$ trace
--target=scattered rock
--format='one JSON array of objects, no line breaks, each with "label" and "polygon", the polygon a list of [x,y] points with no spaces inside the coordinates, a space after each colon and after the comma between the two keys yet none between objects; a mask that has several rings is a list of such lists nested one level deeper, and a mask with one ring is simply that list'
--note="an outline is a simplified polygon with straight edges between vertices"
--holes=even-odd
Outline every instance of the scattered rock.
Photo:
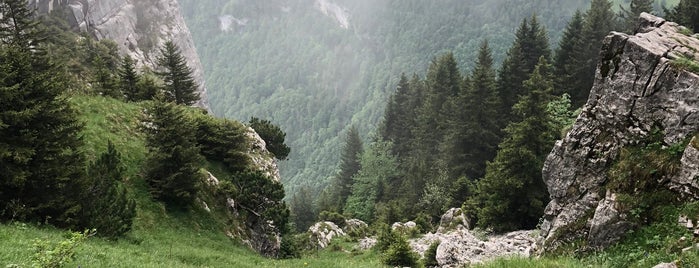
[{"label": "scattered rock", "polygon": [[416,223],[412,221],[409,221],[404,223],[396,222],[391,226],[391,230],[406,235],[418,232]]},{"label": "scattered rock", "polygon": [[365,222],[358,219],[347,219],[349,220],[345,220],[345,225],[343,229],[344,232],[351,237],[359,238],[360,237],[365,237],[369,230],[369,226]]},{"label": "scattered rock", "polygon": [[467,229],[471,229],[469,225],[469,221],[466,217],[464,213],[462,212],[461,208],[451,208],[445,213],[441,217],[438,232],[442,232],[446,230],[451,230],[456,228],[461,225]]},{"label": "scattered rock", "polygon": [[333,238],[340,236],[346,236],[345,232],[334,223],[332,222],[326,221],[324,222],[319,222],[310,227],[308,231],[310,243],[315,247],[320,248],[324,248],[328,246]]},{"label": "scattered rock", "polygon": [[673,262],[671,263],[662,263],[655,266],[652,268],[678,268],[677,264]]},{"label": "scattered rock", "polygon": [[359,240],[358,248],[361,250],[368,250],[374,247],[377,243],[377,239],[374,237],[366,237]]}]

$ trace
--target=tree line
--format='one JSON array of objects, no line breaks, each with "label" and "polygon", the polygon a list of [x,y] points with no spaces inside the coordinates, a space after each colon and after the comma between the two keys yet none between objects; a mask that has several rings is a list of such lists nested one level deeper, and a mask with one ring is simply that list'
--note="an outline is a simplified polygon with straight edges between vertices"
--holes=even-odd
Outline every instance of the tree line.
[{"label": "tree line", "polygon": [[[476,225],[499,232],[535,228],[550,197],[540,176],[543,163],[556,139],[560,139],[572,124],[580,107],[586,102],[594,77],[599,50],[605,36],[613,29],[633,33],[640,12],[653,12],[653,1],[633,0],[628,7],[614,13],[610,0],[593,0],[588,10],[576,12],[570,20],[556,49],[551,49],[546,31],[535,15],[524,19],[516,30],[515,37],[500,68],[495,70],[489,41],[483,41],[470,72],[462,72],[453,54],[447,53],[433,59],[423,78],[417,74],[410,76],[402,75],[385,108],[382,122],[371,137],[368,145],[362,144],[359,132],[354,127],[347,132],[337,175],[333,176],[331,183],[315,201],[316,208],[297,201],[309,199],[304,189],[292,199],[292,210],[300,227],[316,220],[339,214],[345,217],[356,217],[370,222],[391,224],[396,221],[414,220],[428,231],[443,212],[450,207],[462,207]],[[679,6],[668,12],[670,19],[683,18],[677,14],[686,12],[693,1],[681,1]]]},{"label": "tree line", "polygon": [[[67,229],[96,229],[98,235],[110,238],[119,238],[131,230],[136,211],[136,203],[125,182],[125,166],[115,145],[109,141],[106,150],[93,161],[87,161],[83,139],[85,124],[78,119],[81,112],[72,108],[69,99],[74,94],[96,95],[134,103],[145,108],[140,131],[146,136],[147,159],[139,165],[152,198],[164,203],[168,209],[191,209],[204,187],[202,169],[207,162],[219,162],[227,174],[213,194],[224,208],[228,197],[236,199],[237,208],[249,208],[247,222],[273,222],[280,233],[287,229],[288,208],[282,200],[284,193],[282,185],[256,171],[247,154],[249,143],[246,134],[248,127],[236,121],[214,118],[202,110],[186,107],[199,101],[198,86],[192,76],[192,71],[179,49],[172,41],[166,41],[160,49],[155,70],[145,68],[138,69],[134,60],[128,56],[120,57],[114,43],[108,40],[96,41],[88,36],[79,36],[71,32],[60,13],[40,16],[28,8],[25,0],[1,0],[0,5],[0,174],[0,221],[16,221],[45,223]],[[284,143],[285,132],[265,119],[252,118],[249,124],[265,139],[275,157],[285,159],[290,150]]]}]

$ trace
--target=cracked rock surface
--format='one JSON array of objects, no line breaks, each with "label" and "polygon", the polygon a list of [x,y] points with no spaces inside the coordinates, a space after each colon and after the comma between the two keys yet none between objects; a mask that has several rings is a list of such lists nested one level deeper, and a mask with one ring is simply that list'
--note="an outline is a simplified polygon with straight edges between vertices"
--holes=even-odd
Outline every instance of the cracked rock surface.
[{"label": "cracked rock surface", "polygon": [[[686,35],[683,27],[644,12],[639,19],[640,25],[635,35],[612,32],[604,41],[597,68],[594,84],[587,102],[571,130],[563,140],[557,142],[546,160],[543,170],[543,178],[548,188],[551,200],[546,209],[541,229],[542,250],[555,249],[561,242],[581,238],[586,239],[589,245],[595,247],[605,247],[618,240],[630,228],[625,215],[617,210],[616,195],[603,189],[607,179],[607,171],[617,159],[621,148],[634,143],[648,136],[652,129],[659,128],[664,131],[664,144],[674,144],[691,137],[699,128],[699,76],[677,63],[680,58],[695,63],[699,58],[699,40],[697,36]],[[690,142],[691,150],[686,150],[682,161],[681,172],[668,180],[667,187],[689,197],[698,197],[699,189],[694,179],[699,172],[695,161],[699,155]]]}]

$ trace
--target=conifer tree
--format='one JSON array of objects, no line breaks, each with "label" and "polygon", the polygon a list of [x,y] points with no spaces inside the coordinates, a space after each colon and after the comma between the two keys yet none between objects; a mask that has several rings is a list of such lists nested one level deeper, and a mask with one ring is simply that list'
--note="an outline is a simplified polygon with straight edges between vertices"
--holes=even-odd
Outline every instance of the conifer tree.
[{"label": "conifer tree", "polygon": [[396,147],[393,151],[394,153],[405,152],[406,148],[405,147],[411,138],[411,130],[410,128],[412,125],[410,121],[414,118],[411,112],[415,110],[415,107],[411,107],[409,102],[411,101],[411,90],[408,78],[402,73],[395,91],[390,97],[385,109],[384,116],[380,129],[381,138],[386,141],[392,141]]},{"label": "conifer tree", "polygon": [[45,53],[41,42],[45,37],[38,29],[26,2],[21,0],[0,1],[0,131],[0,219],[31,220],[51,223],[61,227],[79,227],[80,200],[84,182],[84,158],[79,151],[82,144],[79,134],[83,126],[77,119],[77,114],[62,95],[67,79],[60,69],[51,64]]},{"label": "conifer tree", "polygon": [[323,210],[341,212],[344,207],[346,202],[352,191],[352,186],[354,182],[352,178],[358,173],[361,167],[360,164],[360,158],[364,151],[362,142],[357,129],[355,126],[351,126],[348,131],[345,138],[345,143],[342,149],[339,171],[335,176],[331,185],[332,208],[320,208]]},{"label": "conifer tree", "polygon": [[391,145],[390,142],[376,141],[361,155],[361,170],[354,176],[351,190],[351,194],[347,199],[344,210],[345,214],[367,221],[373,221],[375,214],[375,206],[378,200],[381,200],[386,191],[390,191],[392,189],[386,189],[387,182],[399,174],[398,169],[398,161],[390,152]]},{"label": "conifer tree", "polygon": [[500,109],[500,101],[496,86],[496,78],[491,51],[486,40],[481,45],[475,67],[463,89],[463,93],[458,96],[457,100],[459,108],[454,112],[458,115],[450,124],[450,130],[445,137],[444,148],[446,163],[450,170],[450,177],[455,178],[463,176],[473,179],[481,178],[485,172],[485,163],[493,159],[500,138],[500,134],[498,110]]},{"label": "conifer tree", "polygon": [[187,64],[178,47],[171,41],[167,41],[160,50],[161,55],[157,58],[157,62],[162,71],[158,73],[164,82],[164,88],[166,100],[174,102],[178,104],[187,105],[191,105],[197,102],[200,98],[197,90],[198,86],[192,76],[193,71]]},{"label": "conifer tree", "polygon": [[638,25],[638,20],[639,16],[642,12],[651,13],[653,12],[653,0],[631,0],[628,9],[621,5],[618,7],[620,8],[619,15],[622,25],[624,31],[628,33],[632,33]]},{"label": "conifer tree", "polygon": [[140,100],[139,83],[140,77],[136,71],[135,66],[133,59],[128,55],[123,58],[121,66],[118,73],[121,90],[127,101],[136,101]]},{"label": "conifer tree", "polygon": [[561,91],[554,94],[566,93],[571,94],[582,91],[587,84],[583,77],[579,77],[582,73],[581,69],[584,43],[582,35],[582,30],[584,22],[583,15],[580,11],[576,12],[568,23],[556,51],[553,63],[554,69],[555,89]]},{"label": "conifer tree", "polygon": [[293,219],[296,224],[297,231],[302,232],[308,229],[314,222],[316,218],[316,214],[315,210],[313,206],[313,202],[314,198],[311,191],[308,186],[302,186],[300,190],[295,193],[291,199],[290,203],[290,207],[291,213]]},{"label": "conifer tree", "polygon": [[252,117],[249,122],[250,126],[255,130],[266,143],[266,149],[273,154],[277,159],[282,160],[286,160],[291,150],[284,142],[286,135],[281,129],[281,128],[271,123],[270,121]]},{"label": "conifer tree", "polygon": [[508,125],[505,130],[506,135],[493,162],[488,163],[485,177],[477,183],[477,194],[473,197],[479,205],[477,209],[477,217],[478,225],[485,227],[491,227],[497,232],[534,228],[538,221],[548,200],[548,194],[541,176],[541,171],[544,160],[555,140],[555,133],[549,123],[550,119],[547,113],[547,104],[551,100],[552,80],[550,74],[550,66],[543,57],[528,80],[524,84],[528,94],[521,97],[519,102],[513,107],[514,111],[521,119]]},{"label": "conifer tree", "polygon": [[550,50],[548,44],[548,38],[545,29],[539,23],[534,14],[530,19],[524,19],[517,30],[514,43],[508,51],[499,73],[498,87],[498,91],[501,95],[501,102],[502,106],[501,113],[506,119],[503,123],[506,123],[512,120],[510,116],[513,104],[518,101],[519,96],[527,94],[523,87],[523,81],[527,80],[537,63],[540,57],[550,59]]},{"label": "conifer tree", "polygon": [[109,238],[116,238],[131,230],[133,219],[136,215],[135,206],[135,201],[127,196],[127,191],[120,183],[123,177],[123,173],[125,169],[121,162],[120,155],[110,140],[107,149],[99,158],[88,166],[88,181],[85,198],[83,200],[84,214],[83,218],[89,228],[93,228],[97,230],[97,235]]},{"label": "conifer tree", "polygon": [[185,116],[183,110],[172,103],[168,102],[156,101],[148,109],[148,116],[144,119],[147,145],[149,149],[149,154],[146,165],[146,179],[153,197],[175,207],[184,208],[193,202],[201,180],[200,165],[203,160],[199,153],[199,147],[197,147],[195,134],[196,127],[194,123]]},{"label": "conifer tree", "polygon": [[612,4],[607,0],[592,0],[590,9],[584,14],[584,22],[581,35],[582,45],[582,49],[580,54],[576,56],[574,63],[580,68],[574,71],[578,83],[575,84],[575,88],[570,89],[571,99],[575,107],[579,107],[586,102],[591,88],[593,84],[595,72],[603,39],[613,30],[618,26],[616,16],[612,10]]},{"label": "conifer tree", "polygon": [[668,20],[676,22],[693,30],[694,31],[698,31],[699,27],[699,0],[681,0],[674,8],[670,10],[666,10]]}]

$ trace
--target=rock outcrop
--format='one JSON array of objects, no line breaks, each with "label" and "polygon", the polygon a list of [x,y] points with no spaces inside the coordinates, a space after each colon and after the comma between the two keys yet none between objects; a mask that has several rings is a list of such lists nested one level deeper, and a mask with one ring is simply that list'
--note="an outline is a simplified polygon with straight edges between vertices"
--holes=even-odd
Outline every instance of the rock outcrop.
[{"label": "rock outcrop", "polygon": [[202,64],[196,51],[192,37],[181,13],[179,5],[176,0],[152,0],[148,1],[138,0],[28,0],[30,5],[36,7],[39,12],[47,13],[57,9],[65,8],[68,22],[77,30],[87,32],[98,39],[110,39],[116,42],[122,55],[130,55],[140,65],[145,65],[152,69],[156,66],[156,58],[159,54],[159,49],[165,41],[171,40],[180,48],[182,55],[188,60],[188,65],[192,68],[195,81],[200,85],[199,92],[201,99],[196,105],[200,107],[208,109],[208,102]]},{"label": "rock outcrop", "polygon": [[309,240],[314,248],[325,248],[329,245],[333,238],[342,236],[346,235],[344,231],[333,222],[326,221],[324,222],[319,222],[311,226],[308,231],[309,235]]},{"label": "rock outcrop", "polygon": [[[662,130],[662,142],[666,145],[676,144],[691,137],[699,128],[699,76],[691,71],[699,65],[698,59],[699,39],[683,27],[645,13],[640,16],[640,26],[635,35],[612,32],[604,41],[596,73],[594,85],[587,102],[571,130],[562,141],[558,141],[544,164],[543,177],[552,199],[546,208],[541,230],[543,250],[555,248],[563,241],[583,238],[593,247],[604,247],[618,240],[631,228],[623,211],[619,210],[617,194],[605,188],[608,179],[608,171],[617,159],[623,147],[634,144],[650,136],[654,129]],[[663,186],[680,192],[684,195],[696,198],[699,191],[695,179],[699,173],[696,148],[690,143],[683,157],[681,171],[673,178],[663,180]]]}]

